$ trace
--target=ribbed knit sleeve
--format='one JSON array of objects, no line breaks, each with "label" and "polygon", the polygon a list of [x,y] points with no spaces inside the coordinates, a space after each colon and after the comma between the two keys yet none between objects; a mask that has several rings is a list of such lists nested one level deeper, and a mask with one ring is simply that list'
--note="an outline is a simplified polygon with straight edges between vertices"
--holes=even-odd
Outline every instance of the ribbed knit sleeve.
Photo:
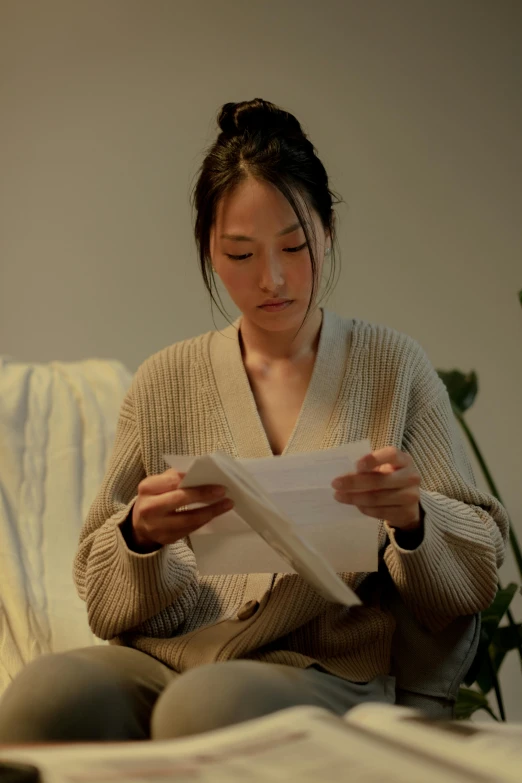
[{"label": "ribbed knit sleeve", "polygon": [[419,380],[426,393],[423,406],[406,426],[403,439],[403,449],[411,455],[421,476],[420,501],[425,514],[423,541],[414,549],[402,549],[396,542],[394,529],[385,524],[390,541],[383,556],[390,574],[406,603],[421,623],[432,630],[441,629],[457,616],[476,613],[489,606],[495,595],[498,576],[497,570],[503,561],[508,533],[508,518],[505,509],[495,498],[477,488],[458,423],[453,413],[447,390],[424,354],[420,349]]},{"label": "ribbed knit sleeve", "polygon": [[173,626],[181,624],[196,605],[199,595],[198,577],[194,555],[183,540],[164,547],[150,554],[138,554],[128,548],[119,526],[126,518],[137,496],[139,482],[145,477],[138,430],[134,413],[133,398],[134,382],[122,403],[110,461],[101,487],[91,507],[80,534],[79,545],[74,562],[73,577],[79,595],[86,603],[90,627],[95,635],[102,639],[110,639],[141,624],[170,606],[169,615]]}]

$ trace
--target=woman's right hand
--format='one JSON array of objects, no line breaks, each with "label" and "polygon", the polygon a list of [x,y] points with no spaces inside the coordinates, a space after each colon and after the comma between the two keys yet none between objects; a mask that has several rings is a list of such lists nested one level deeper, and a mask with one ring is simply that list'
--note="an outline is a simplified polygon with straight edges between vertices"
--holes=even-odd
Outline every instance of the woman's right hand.
[{"label": "woman's right hand", "polygon": [[[153,551],[161,546],[173,543],[189,535],[218,516],[233,508],[233,502],[225,497],[226,491],[224,487],[215,485],[186,488],[179,488],[179,483],[185,474],[179,473],[173,469],[168,469],[162,474],[146,477],[139,485],[137,498],[132,511],[132,534],[134,542],[140,550]],[[199,508],[181,511],[177,509],[197,503],[210,504]]]}]

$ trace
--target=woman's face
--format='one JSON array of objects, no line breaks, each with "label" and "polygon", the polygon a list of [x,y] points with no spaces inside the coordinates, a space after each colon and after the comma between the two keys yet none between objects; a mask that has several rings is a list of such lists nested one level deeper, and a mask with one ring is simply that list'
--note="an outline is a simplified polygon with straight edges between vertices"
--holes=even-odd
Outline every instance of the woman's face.
[{"label": "woman's face", "polygon": [[[210,235],[210,250],[213,267],[234,302],[246,318],[262,329],[278,331],[300,327],[308,309],[312,285],[312,268],[305,235],[290,204],[275,186],[249,177],[218,202],[215,224]],[[312,210],[316,241],[315,253],[318,281],[321,277],[325,249],[329,244],[329,232],[325,232],[319,216]]]}]

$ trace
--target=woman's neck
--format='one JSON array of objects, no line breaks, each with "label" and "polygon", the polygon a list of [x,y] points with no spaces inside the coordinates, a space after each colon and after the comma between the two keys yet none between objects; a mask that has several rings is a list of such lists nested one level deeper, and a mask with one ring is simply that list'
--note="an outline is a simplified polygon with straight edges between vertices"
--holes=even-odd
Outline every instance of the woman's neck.
[{"label": "woman's neck", "polygon": [[316,308],[310,313],[297,334],[295,327],[287,331],[270,331],[261,329],[247,319],[242,318],[240,324],[240,334],[243,358],[250,360],[254,358],[263,360],[266,364],[289,361],[295,363],[316,354],[322,325],[323,315],[321,308]]}]

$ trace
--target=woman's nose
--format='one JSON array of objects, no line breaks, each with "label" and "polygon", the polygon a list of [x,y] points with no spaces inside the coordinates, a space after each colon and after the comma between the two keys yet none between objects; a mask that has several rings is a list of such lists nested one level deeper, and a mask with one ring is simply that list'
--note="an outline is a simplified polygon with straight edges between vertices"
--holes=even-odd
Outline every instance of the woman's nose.
[{"label": "woman's nose", "polygon": [[280,288],[284,283],[284,278],[281,264],[276,257],[271,257],[262,262],[262,267],[260,277],[260,288],[269,292],[273,292]]}]

